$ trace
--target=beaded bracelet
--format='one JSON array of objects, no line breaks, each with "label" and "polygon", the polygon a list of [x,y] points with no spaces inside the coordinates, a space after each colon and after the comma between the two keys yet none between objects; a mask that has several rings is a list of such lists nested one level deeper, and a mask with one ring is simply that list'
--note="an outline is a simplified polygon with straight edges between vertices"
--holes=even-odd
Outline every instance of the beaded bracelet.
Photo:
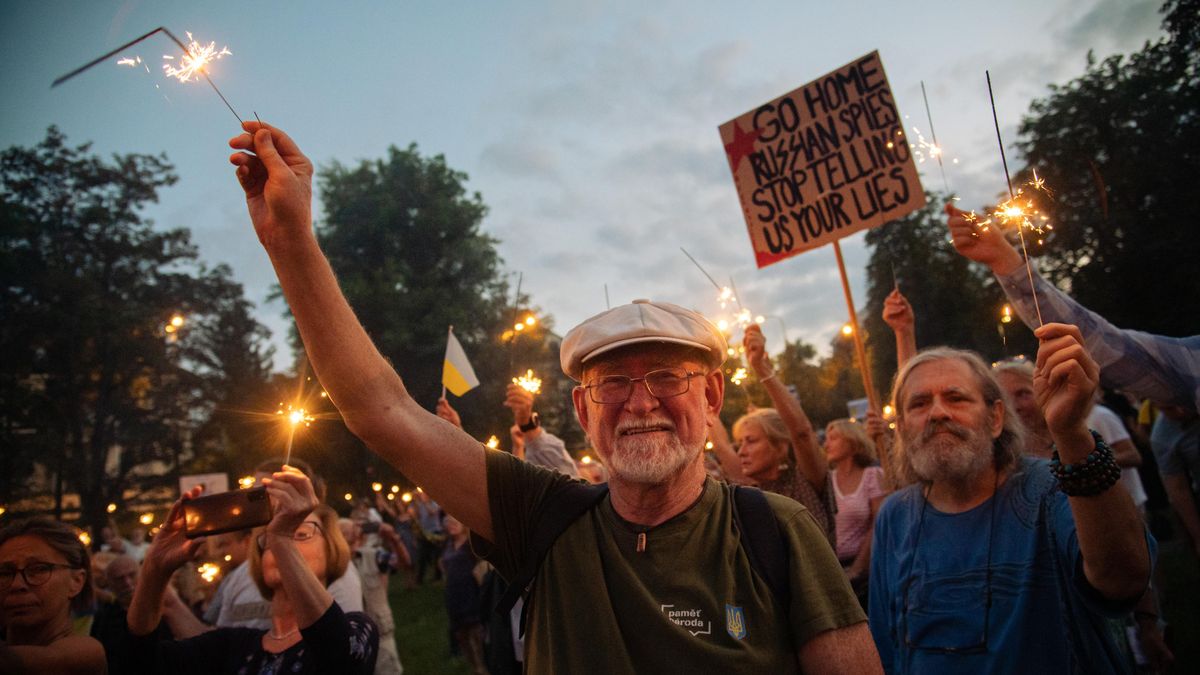
[{"label": "beaded bracelet", "polygon": [[1112,450],[1096,431],[1089,430],[1095,441],[1095,448],[1081,464],[1062,464],[1057,449],[1053,451],[1050,463],[1050,470],[1057,480],[1061,491],[1069,496],[1093,496],[1105,492],[1121,479],[1121,468],[1117,465]]}]

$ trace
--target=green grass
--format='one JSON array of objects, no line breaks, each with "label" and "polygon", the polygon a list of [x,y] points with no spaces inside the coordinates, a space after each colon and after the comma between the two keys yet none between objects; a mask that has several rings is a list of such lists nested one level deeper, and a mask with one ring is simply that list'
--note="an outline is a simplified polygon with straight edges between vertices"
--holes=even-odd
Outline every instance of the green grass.
[{"label": "green grass", "polygon": [[441,582],[426,584],[411,590],[405,588],[405,574],[392,575],[389,587],[389,598],[395,622],[395,637],[401,661],[406,675],[468,675],[471,671],[463,658],[450,656],[448,622],[444,602],[444,587]]}]

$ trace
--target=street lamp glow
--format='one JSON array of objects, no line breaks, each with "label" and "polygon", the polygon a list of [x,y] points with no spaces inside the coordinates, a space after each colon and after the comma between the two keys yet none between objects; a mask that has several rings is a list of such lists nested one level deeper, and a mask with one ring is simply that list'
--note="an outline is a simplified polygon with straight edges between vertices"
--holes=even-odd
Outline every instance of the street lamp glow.
[{"label": "street lamp glow", "polygon": [[847,337],[853,335],[853,328],[851,324],[847,323],[842,326],[841,331],[842,335]]},{"label": "street lamp glow", "polygon": [[183,326],[185,322],[185,318],[180,314],[176,314],[171,317],[170,321],[170,325],[176,329],[177,329]]},{"label": "street lamp glow", "polygon": [[397,485],[393,484],[391,487],[390,491],[393,493],[397,493],[400,491],[400,487]]},{"label": "street lamp glow", "polygon": [[401,500],[405,503],[410,503],[413,498],[412,494],[410,492],[406,492],[401,495]]},{"label": "street lamp glow", "polygon": [[525,318],[524,323],[525,325],[530,327],[534,326],[537,322],[537,320],[534,316],[530,315]]},{"label": "street lamp glow", "polygon": [[374,492],[378,493],[382,491],[383,485],[379,482],[373,482],[371,487]]},{"label": "street lamp glow", "polygon": [[117,506],[115,503],[112,503],[108,504],[106,509],[109,514],[113,513],[117,510]]},{"label": "street lamp glow", "polygon": [[344,494],[344,500],[349,502],[353,500],[353,494],[348,492]]},{"label": "street lamp glow", "polygon": [[587,465],[591,464],[593,461],[590,455],[584,455],[581,459],[581,463]]},{"label": "street lamp glow", "polygon": [[154,517],[152,513],[143,513],[139,518],[139,522],[143,525],[150,525],[153,521]]},{"label": "street lamp glow", "polygon": [[92,539],[89,533],[85,531],[79,531],[78,537],[81,543],[86,547],[91,547]]}]

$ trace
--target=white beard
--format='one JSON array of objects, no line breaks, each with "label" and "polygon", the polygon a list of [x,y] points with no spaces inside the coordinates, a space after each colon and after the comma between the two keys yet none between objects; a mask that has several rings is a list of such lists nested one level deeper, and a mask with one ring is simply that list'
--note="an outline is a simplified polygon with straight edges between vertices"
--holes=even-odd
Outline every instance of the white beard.
[{"label": "white beard", "polygon": [[665,483],[678,473],[699,454],[700,448],[690,449],[672,432],[668,438],[650,438],[650,434],[642,434],[620,437],[615,440],[612,451],[604,459],[608,468],[614,476],[631,483],[656,485]]},{"label": "white beard", "polygon": [[[966,427],[949,422],[930,423],[917,437],[905,438],[907,454],[913,470],[921,479],[932,483],[943,482],[962,484],[979,475],[994,461],[992,450],[993,440],[985,429]],[[940,428],[950,431],[952,436],[932,434]]]}]

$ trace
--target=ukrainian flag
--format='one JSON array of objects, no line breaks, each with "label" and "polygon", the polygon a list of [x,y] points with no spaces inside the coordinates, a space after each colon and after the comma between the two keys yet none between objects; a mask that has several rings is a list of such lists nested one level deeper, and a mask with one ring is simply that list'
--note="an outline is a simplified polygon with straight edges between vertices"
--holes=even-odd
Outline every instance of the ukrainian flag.
[{"label": "ukrainian flag", "polygon": [[451,327],[448,334],[448,340],[443,370],[443,386],[456,396],[461,396],[473,388],[479,385],[479,381],[461,345],[455,336]]}]

